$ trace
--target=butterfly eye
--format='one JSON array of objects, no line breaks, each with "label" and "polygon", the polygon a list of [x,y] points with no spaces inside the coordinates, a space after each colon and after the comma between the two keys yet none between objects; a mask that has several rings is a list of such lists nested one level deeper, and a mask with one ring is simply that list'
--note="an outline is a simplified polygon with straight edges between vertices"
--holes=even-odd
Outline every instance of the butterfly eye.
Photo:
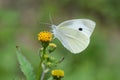
[{"label": "butterfly eye", "polygon": [[84,29],[80,28],[79,27],[79,31],[82,31]]}]

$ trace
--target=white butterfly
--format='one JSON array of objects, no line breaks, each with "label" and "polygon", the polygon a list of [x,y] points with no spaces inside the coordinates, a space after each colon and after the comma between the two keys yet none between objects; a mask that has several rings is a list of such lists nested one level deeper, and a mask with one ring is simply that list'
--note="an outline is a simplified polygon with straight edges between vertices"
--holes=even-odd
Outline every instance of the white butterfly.
[{"label": "white butterfly", "polygon": [[73,20],[68,20],[63,22],[57,26],[53,25],[52,25],[54,37],[59,39],[63,46],[71,52],[75,54],[82,52],[85,48],[86,49],[90,41],[90,37],[95,27],[95,22],[91,20],[87,19],[71,19]]}]

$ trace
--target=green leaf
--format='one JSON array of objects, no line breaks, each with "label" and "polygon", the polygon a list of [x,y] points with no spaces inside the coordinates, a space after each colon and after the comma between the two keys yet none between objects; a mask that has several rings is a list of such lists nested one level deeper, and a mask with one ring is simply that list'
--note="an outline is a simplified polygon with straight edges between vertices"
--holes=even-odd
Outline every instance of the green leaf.
[{"label": "green leaf", "polygon": [[35,77],[35,75],[33,71],[33,68],[28,60],[23,56],[19,47],[17,45],[16,49],[17,47],[17,58],[19,62],[20,66],[21,69],[25,76],[26,76],[27,80],[36,80]]}]

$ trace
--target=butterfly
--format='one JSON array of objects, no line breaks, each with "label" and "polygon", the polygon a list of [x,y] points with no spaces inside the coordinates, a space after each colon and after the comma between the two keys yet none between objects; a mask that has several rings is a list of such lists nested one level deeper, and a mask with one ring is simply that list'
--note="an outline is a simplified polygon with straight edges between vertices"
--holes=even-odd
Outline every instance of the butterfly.
[{"label": "butterfly", "polygon": [[93,32],[94,29],[96,24],[94,21],[87,19],[71,19],[73,20],[68,20],[63,22],[56,26],[57,25],[52,25],[52,31],[54,35],[54,37],[58,39],[66,49],[70,51],[72,53],[76,54],[81,52],[86,49],[90,42],[90,37]]}]

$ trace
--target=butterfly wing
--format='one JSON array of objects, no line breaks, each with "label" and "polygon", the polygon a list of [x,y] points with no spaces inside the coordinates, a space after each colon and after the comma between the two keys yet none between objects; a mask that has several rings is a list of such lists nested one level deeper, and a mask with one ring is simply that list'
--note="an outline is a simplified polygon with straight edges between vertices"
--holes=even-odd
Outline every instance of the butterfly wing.
[{"label": "butterfly wing", "polygon": [[[88,46],[89,42],[89,38],[85,37],[85,35],[80,32],[77,31],[72,29],[67,29],[67,32],[66,29],[60,29],[62,30],[58,31],[57,30],[58,34],[56,34],[56,38],[58,38],[64,47],[70,51],[71,52],[77,54],[75,53],[80,53],[81,52]],[[71,33],[73,34],[70,34]]]},{"label": "butterfly wing", "polygon": [[76,30],[80,30],[78,29],[82,28],[82,31],[81,32],[87,36],[90,37],[95,27],[95,22],[91,20],[87,19],[72,19],[74,20],[69,20],[65,21],[57,26],[59,27],[57,28],[71,28]]},{"label": "butterfly wing", "polygon": [[[93,23],[95,23],[89,20],[83,19],[75,19],[73,20],[69,20],[62,23],[55,28],[53,28],[53,33],[55,37],[59,39],[65,48],[66,48],[73,53],[79,53],[85,49],[88,45],[90,40],[89,38],[93,31],[94,27],[92,23]],[[80,28],[84,29],[81,31],[79,31],[79,27]],[[91,22],[90,24],[89,26],[89,22]],[[92,27],[91,25],[92,24]]]}]

